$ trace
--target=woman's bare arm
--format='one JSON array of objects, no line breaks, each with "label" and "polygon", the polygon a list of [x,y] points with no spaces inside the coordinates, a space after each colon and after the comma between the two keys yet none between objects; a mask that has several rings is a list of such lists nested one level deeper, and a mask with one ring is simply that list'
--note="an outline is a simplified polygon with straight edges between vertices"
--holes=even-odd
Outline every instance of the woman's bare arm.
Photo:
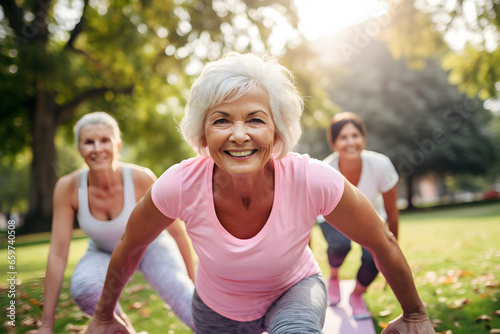
[{"label": "woman's bare arm", "polygon": [[351,239],[367,249],[372,255],[380,272],[384,275],[400,303],[404,313],[403,318],[407,321],[411,319],[418,319],[418,323],[426,322],[425,327],[433,331],[418,333],[435,333],[428,319],[425,308],[418,295],[413,279],[411,271],[398,245],[396,238],[389,230],[364,194],[345,180],[345,188],[342,198],[337,206],[330,214],[325,216],[326,221]]},{"label": "woman's bare arm", "polygon": [[[116,246],[112,254],[102,294],[95,311],[94,316],[87,330],[87,333],[97,334],[98,333],[115,333],[117,324],[114,313],[114,309],[122,290],[138,266],[149,244],[165,229],[175,220],[167,217],[166,217],[157,209],[152,200],[150,189],[143,198],[136,206],[129,219],[126,230],[122,237]],[[128,333],[128,330],[121,333]]]}]

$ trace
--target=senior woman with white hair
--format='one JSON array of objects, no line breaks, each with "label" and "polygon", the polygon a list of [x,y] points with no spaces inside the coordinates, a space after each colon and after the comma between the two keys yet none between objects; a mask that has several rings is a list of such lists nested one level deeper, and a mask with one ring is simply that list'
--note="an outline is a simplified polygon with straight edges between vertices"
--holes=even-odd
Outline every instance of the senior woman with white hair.
[{"label": "senior woman with white hair", "polygon": [[[78,307],[88,315],[92,315],[101,295],[111,254],[126,228],[129,216],[136,204],[143,196],[157,178],[151,170],[134,164],[119,162],[118,155],[122,144],[119,127],[115,119],[104,111],[85,114],[73,127],[78,151],[88,167],[63,176],[57,181],[54,192],[54,209],[50,247],[45,278],[44,304],[41,326],[37,334],[52,334],[55,321],[55,311],[68,256],[75,215],[80,227],[89,236],[88,249],[78,263],[71,277],[70,292]],[[168,227],[168,232],[158,232],[158,236],[148,248],[138,268],[148,282],[186,325],[193,327],[191,303],[194,288],[195,272],[188,238],[183,223],[177,220]],[[132,327],[121,307],[117,304],[115,314]]]},{"label": "senior woman with white hair", "polygon": [[291,73],[271,57],[231,53],[218,60],[207,64],[191,89],[181,127],[185,139],[199,155],[171,167],[158,179],[133,212],[125,233],[112,256],[103,294],[88,329],[87,333],[136,333],[112,313],[121,290],[140,260],[148,244],[177,217],[185,221],[187,230],[199,259],[198,272],[192,306],[196,332],[204,334],[214,333],[321,333],[327,305],[326,286],[319,267],[308,245],[312,228],[318,215],[322,214],[330,224],[369,250],[401,303],[404,315],[390,324],[383,333],[435,333],[414,285],[411,272],[396,241],[367,199],[338,172],[327,164],[290,151],[300,138],[301,130],[299,120],[304,104],[294,85]]}]

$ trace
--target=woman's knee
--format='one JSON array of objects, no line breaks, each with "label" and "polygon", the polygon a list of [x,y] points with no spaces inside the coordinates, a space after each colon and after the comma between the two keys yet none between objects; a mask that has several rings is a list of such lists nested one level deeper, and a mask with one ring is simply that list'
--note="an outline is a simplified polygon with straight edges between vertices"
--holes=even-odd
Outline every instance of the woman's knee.
[{"label": "woman's knee", "polygon": [[323,325],[320,321],[315,322],[310,318],[303,316],[298,315],[297,317],[285,319],[285,318],[275,320],[271,325],[269,329],[269,334],[292,334],[315,333],[322,333],[322,329]]},{"label": "woman's knee", "polygon": [[92,315],[99,300],[102,293],[107,270],[108,260],[109,256],[105,256],[98,253],[88,254],[82,258],[75,269],[71,278],[70,291],[72,297],[81,310],[88,314]]},{"label": "woman's knee", "polygon": [[72,278],[71,282],[70,291],[72,297],[79,308],[84,312],[90,315],[93,315],[96,306],[101,296],[103,288],[103,284],[98,282],[93,282],[81,280],[76,280],[75,282]]}]

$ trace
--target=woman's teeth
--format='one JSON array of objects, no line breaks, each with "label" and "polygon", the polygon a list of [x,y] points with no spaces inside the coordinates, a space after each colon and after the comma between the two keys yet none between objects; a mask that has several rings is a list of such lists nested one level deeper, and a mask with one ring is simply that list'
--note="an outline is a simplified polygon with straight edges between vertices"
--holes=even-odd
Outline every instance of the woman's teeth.
[{"label": "woman's teeth", "polygon": [[228,151],[228,152],[231,156],[238,157],[243,157],[251,155],[253,152],[253,150],[248,150],[250,151]]}]

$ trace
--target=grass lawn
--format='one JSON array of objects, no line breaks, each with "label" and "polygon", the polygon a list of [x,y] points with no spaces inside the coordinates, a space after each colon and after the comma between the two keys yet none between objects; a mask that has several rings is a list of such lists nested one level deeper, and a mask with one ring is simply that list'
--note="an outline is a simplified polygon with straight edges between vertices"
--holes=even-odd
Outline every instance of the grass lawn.
[{"label": "grass lawn", "polygon": [[[418,290],[427,307],[429,315],[436,327],[436,333],[461,334],[500,333],[500,202],[482,204],[401,214],[400,244],[413,271]],[[49,234],[22,236],[16,238],[16,327],[11,329],[7,325],[7,312],[3,312],[4,317],[0,331],[8,333],[26,333],[35,329],[40,316],[43,299],[43,278],[48,252]],[[122,295],[121,303],[137,329],[147,331],[151,334],[162,333],[192,333],[189,329],[178,320],[152,289],[148,287],[140,274],[135,274]],[[58,306],[55,333],[83,333],[89,318],[78,309],[69,295],[69,280],[73,269],[86,248],[87,240],[83,238],[80,231],[75,231],[75,238],[72,242],[68,264]],[[367,303],[374,316],[375,329],[380,333],[385,324],[401,312],[400,306],[380,274],[366,294]],[[312,241],[313,249],[325,275],[330,277],[326,254],[326,243],[319,228],[315,227]],[[359,264],[360,248],[355,246],[340,271],[342,278],[354,278]],[[10,302],[9,287],[5,279],[0,284],[0,306],[4,311]],[[0,258],[7,259],[7,245],[3,237],[0,252]],[[2,260],[0,268],[3,274],[9,272],[6,261]]]}]

